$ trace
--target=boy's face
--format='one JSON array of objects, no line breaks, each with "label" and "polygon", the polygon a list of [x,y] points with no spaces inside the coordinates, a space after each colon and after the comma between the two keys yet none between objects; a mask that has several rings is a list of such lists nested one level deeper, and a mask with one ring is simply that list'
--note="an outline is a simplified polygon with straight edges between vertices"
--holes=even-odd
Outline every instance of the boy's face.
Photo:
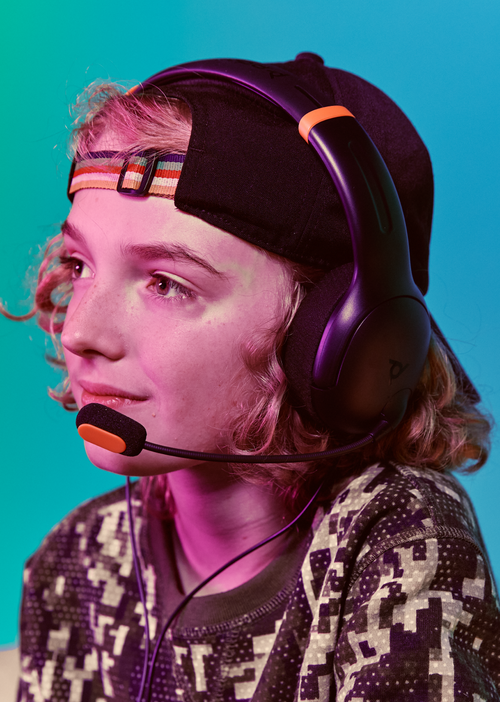
[{"label": "boy's face", "polygon": [[[74,292],[68,308],[62,339],[72,389],[79,408],[92,401],[107,404],[145,425],[150,441],[170,446],[213,452],[227,423],[227,417],[240,399],[241,387],[235,389],[231,380],[244,369],[240,349],[258,330],[275,327],[286,286],[283,265],[238,238],[176,209],[173,201],[156,197],[134,198],[112,191],[89,189],[78,192],[64,228],[67,253],[76,260],[72,263]],[[139,457],[129,458],[86,444],[89,459],[103,469],[130,475],[151,475],[183,468],[196,462],[144,452]]]}]

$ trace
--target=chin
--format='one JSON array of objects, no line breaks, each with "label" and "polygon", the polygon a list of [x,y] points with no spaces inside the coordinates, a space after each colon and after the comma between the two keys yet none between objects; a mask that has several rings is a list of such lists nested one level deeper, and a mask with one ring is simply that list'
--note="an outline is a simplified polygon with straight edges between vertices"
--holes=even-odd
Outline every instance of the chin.
[{"label": "chin", "polygon": [[163,474],[172,472],[197,465],[197,461],[161,455],[150,452],[143,451],[140,455],[131,457],[111,452],[96,445],[88,442],[84,442],[87,456],[92,463],[97,467],[103,470],[117,474],[132,477],[143,477]]}]

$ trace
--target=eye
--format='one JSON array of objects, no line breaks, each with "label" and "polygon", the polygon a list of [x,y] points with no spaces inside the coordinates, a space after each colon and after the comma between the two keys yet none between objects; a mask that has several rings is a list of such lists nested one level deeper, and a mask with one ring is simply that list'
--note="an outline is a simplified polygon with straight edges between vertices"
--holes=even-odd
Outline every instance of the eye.
[{"label": "eye", "polygon": [[152,281],[149,286],[158,296],[169,299],[185,299],[192,298],[195,296],[193,292],[176,281],[163,274],[155,273],[152,276]]},{"label": "eye", "polygon": [[69,256],[61,256],[60,259],[61,265],[65,268],[70,271],[72,280],[76,280],[82,278],[89,278],[92,274],[90,268],[81,260],[75,257]]}]

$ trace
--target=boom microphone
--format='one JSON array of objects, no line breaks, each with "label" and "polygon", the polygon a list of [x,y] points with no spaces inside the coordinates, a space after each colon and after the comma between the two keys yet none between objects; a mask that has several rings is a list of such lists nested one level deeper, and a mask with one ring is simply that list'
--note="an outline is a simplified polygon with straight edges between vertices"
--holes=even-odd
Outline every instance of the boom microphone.
[{"label": "boom microphone", "polygon": [[382,418],[377,426],[369,433],[360,439],[346,445],[325,451],[305,454],[282,455],[251,455],[207,453],[174,448],[152,443],[146,440],[147,434],[146,429],[138,422],[106,406],[96,403],[90,403],[82,408],[77,415],[76,424],[80,438],[113,452],[128,456],[137,456],[144,450],[176,457],[215,462],[252,463],[285,463],[309,461],[341,455],[357,450],[374,441],[391,428],[389,422]]}]

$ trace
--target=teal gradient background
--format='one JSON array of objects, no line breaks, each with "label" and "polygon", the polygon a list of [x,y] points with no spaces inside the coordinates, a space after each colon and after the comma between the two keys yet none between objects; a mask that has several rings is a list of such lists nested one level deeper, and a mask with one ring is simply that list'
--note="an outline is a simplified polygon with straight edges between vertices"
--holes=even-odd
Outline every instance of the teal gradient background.
[{"label": "teal gradient background", "polygon": [[[354,72],[383,88],[404,110],[419,130],[431,153],[436,178],[436,201],[431,266],[430,308],[483,395],[485,407],[496,416],[500,415],[500,373],[496,359],[500,333],[498,258],[499,144],[498,136],[500,4],[493,0],[422,0],[418,3],[403,3],[399,0],[311,0],[307,3],[259,0],[244,4],[218,0],[181,0],[177,3],[98,2],[69,3],[58,0],[42,4],[30,0],[4,10],[1,48],[2,108],[0,112],[2,135],[0,297],[13,313],[28,310],[29,286],[25,274],[41,244],[54,232],[69,210],[64,190],[69,166],[66,150],[70,120],[68,106],[87,83],[99,78],[136,82],[167,66],[190,60],[223,56],[270,61],[288,60],[303,50],[322,54],[327,64]],[[34,323],[16,324],[0,318],[2,374],[1,431],[1,595],[0,644],[15,643],[23,564],[52,526],[79,502],[123,483],[120,477],[101,472],[88,462],[74,427],[74,415],[66,413],[46,396],[46,388],[58,383],[58,375],[44,362],[45,339]],[[500,577],[499,511],[500,455],[496,438],[490,462],[479,474],[462,479],[473,497],[496,574]]]}]

